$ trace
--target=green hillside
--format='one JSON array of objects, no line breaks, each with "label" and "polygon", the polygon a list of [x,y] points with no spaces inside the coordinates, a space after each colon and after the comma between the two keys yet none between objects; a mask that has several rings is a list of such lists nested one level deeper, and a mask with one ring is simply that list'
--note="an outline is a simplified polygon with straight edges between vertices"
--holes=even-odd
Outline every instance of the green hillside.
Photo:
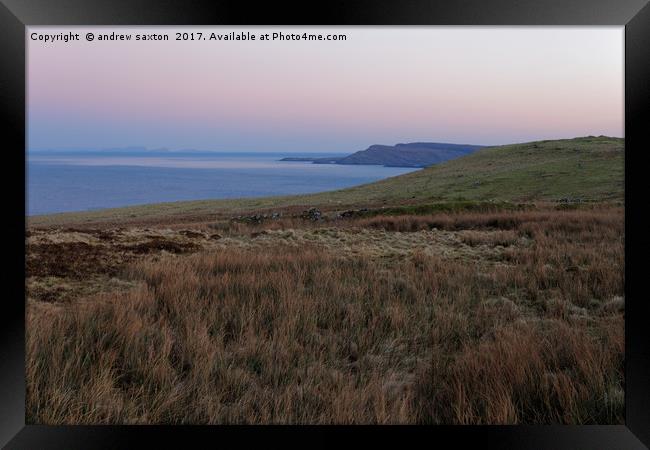
[{"label": "green hillside", "polygon": [[441,200],[513,200],[517,201],[544,200],[554,201],[562,199],[601,200],[623,199],[624,185],[624,140],[620,138],[596,137],[543,141],[487,148],[470,155],[412,173],[344,191],[345,198],[395,200],[416,198],[430,201]]},{"label": "green hillside", "polygon": [[143,220],[161,217],[203,216],[229,212],[294,206],[349,207],[410,204],[465,200],[546,201],[578,200],[585,201],[623,200],[624,191],[624,139],[601,136],[542,141],[485,148],[470,155],[436,165],[408,174],[353,188],[316,194],[249,199],[193,201],[155,204],[79,213],[67,213],[29,218],[30,225],[46,225],[60,223],[79,223],[109,220]]}]

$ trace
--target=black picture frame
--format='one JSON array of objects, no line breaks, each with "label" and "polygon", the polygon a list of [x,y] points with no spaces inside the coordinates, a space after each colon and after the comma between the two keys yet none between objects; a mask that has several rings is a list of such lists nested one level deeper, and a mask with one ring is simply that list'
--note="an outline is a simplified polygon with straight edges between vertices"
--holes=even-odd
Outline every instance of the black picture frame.
[{"label": "black picture frame", "polygon": [[[650,242],[644,219],[648,190],[645,178],[650,102],[650,7],[645,0],[471,0],[436,2],[423,0],[395,1],[365,1],[271,2],[255,4],[230,0],[185,2],[168,0],[153,1],[149,0],[0,0],[0,91],[4,148],[2,160],[5,208],[2,223],[7,266],[1,271],[3,299],[0,328],[0,443],[9,449],[38,448],[130,448],[146,444],[157,447],[189,447],[188,440],[211,447],[224,445],[232,440],[240,445],[255,439],[288,444],[303,442],[311,446],[340,445],[359,437],[367,446],[372,442],[402,445],[421,437],[428,446],[453,441],[456,448],[469,445],[499,448],[574,449],[640,449],[650,445],[650,337],[646,323],[650,317],[643,281]],[[25,155],[18,148],[25,149],[26,132],[25,73],[26,26],[37,25],[245,25],[625,25],[625,280],[626,310],[625,425],[589,426],[485,426],[387,427],[167,426],[47,426],[25,425],[25,376],[24,372],[25,292],[24,276],[25,250],[25,189]]]}]

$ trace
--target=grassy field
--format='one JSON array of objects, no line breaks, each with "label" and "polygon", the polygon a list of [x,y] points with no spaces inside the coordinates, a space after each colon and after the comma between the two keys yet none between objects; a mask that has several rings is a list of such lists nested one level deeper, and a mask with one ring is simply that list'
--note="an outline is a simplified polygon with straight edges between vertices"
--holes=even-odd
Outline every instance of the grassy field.
[{"label": "grassy field", "polygon": [[581,139],[489,148],[468,157],[400,177],[336,193],[280,199],[198,202],[35,218],[27,231],[27,421],[46,424],[143,423],[432,423],[437,424],[624,423],[624,237],[622,141],[608,138]]},{"label": "grassy field", "polygon": [[298,209],[313,206],[326,210],[347,209],[361,206],[374,207],[450,203],[461,201],[500,201],[515,202],[573,200],[589,201],[622,200],[624,191],[624,139],[598,136],[564,140],[542,141],[488,148],[465,157],[450,161],[408,174],[353,188],[317,194],[247,199],[194,201],[155,204],[79,213],[68,213],[29,217],[30,226],[43,226],[67,224],[136,223],[149,223],[208,220],[237,213],[272,209],[293,208]]}]

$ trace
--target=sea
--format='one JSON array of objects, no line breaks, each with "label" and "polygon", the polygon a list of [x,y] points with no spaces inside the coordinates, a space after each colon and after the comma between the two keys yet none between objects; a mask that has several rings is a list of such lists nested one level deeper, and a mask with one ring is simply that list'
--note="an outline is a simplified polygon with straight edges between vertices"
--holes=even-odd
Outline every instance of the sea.
[{"label": "sea", "polygon": [[27,155],[27,183],[26,210],[28,215],[40,215],[64,212],[84,211],[152,203],[192,200],[242,198],[313,193],[333,190],[355,186],[410,172],[418,169],[362,165],[336,165],[281,161],[285,157],[334,157],[347,155],[335,153],[256,153],[145,151],[29,151]]}]

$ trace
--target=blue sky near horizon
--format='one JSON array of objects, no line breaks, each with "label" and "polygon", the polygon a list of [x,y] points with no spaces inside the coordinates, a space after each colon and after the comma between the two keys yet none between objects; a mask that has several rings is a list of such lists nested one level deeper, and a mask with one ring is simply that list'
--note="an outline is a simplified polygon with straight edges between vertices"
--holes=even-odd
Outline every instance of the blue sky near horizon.
[{"label": "blue sky near horizon", "polygon": [[[133,147],[204,150],[225,152],[350,153],[377,143],[388,144],[420,141],[491,145],[592,135],[623,136],[623,27],[129,27],[28,27],[28,144],[30,149],[95,149]],[[174,31],[241,32],[346,33],[347,41],[235,42],[184,41],[118,42],[85,42],[84,33],[122,33],[167,32],[173,40]],[[31,33],[57,33],[74,31],[83,35],[80,42],[46,43],[29,39]]]}]

